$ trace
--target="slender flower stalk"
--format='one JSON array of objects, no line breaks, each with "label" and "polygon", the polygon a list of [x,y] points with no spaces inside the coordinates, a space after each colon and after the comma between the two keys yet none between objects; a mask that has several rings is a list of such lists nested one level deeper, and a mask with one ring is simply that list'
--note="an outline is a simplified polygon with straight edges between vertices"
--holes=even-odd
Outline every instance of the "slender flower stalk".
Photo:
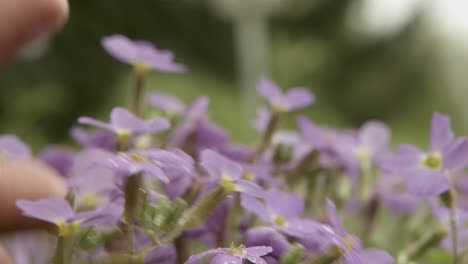
[{"label": "slender flower stalk", "polygon": [[53,264],[71,264],[72,262],[73,250],[73,234],[68,234],[67,236],[63,235],[59,236],[57,240],[57,244],[54,255],[52,261]]},{"label": "slender flower stalk", "polygon": [[273,112],[268,121],[266,128],[261,137],[260,142],[257,147],[251,159],[253,161],[257,161],[270,145],[274,134],[278,129],[280,125],[281,121],[281,113],[279,112]]},{"label": "slender flower stalk", "polygon": [[130,109],[136,116],[141,117],[143,116],[144,112],[144,96],[145,92],[144,87],[145,87],[146,75],[149,69],[143,66],[136,65],[135,67],[134,65],[134,86],[132,87],[131,94],[131,98]]},{"label": "slender flower stalk", "polygon": [[407,248],[400,253],[398,257],[398,263],[407,263],[408,261],[412,261],[417,260],[423,256],[428,250],[439,245],[440,242],[447,236],[447,232],[443,229],[439,229],[432,232],[424,236],[419,240],[412,244]]}]

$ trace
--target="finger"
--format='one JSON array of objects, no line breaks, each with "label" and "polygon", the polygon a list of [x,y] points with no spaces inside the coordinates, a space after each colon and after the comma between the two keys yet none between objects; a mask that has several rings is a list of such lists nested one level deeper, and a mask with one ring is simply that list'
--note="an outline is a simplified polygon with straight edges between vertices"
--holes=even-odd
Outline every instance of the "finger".
[{"label": "finger", "polygon": [[68,5],[67,0],[0,0],[0,64],[1,64],[12,58],[16,50],[28,42],[38,37],[50,34],[60,29],[68,17]]},{"label": "finger", "polygon": [[16,199],[29,199],[33,200],[51,197],[65,197],[67,190],[66,183],[58,174],[48,167],[37,161],[31,160],[26,161],[20,161],[6,162],[0,165],[0,232],[10,231],[18,229],[33,228],[45,225],[41,222],[24,217],[16,206]]},{"label": "finger", "polygon": [[3,264],[13,264],[13,261],[12,260],[7,253],[5,249],[1,246],[0,247],[0,263]]}]

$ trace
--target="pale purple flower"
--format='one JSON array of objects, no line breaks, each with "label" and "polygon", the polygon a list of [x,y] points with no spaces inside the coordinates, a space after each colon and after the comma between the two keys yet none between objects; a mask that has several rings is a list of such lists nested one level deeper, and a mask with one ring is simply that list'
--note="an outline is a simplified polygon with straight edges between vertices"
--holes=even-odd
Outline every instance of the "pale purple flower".
[{"label": "pale purple flower", "polygon": [[393,258],[386,252],[382,250],[370,248],[368,249],[364,249],[359,239],[352,235],[347,233],[340,217],[333,202],[327,199],[327,213],[331,229],[324,229],[327,231],[322,234],[329,234],[324,236],[324,240],[328,240],[328,243],[337,245],[339,247],[344,251],[341,261],[344,264],[363,264],[368,263],[391,264],[395,263]]},{"label": "pale purple flower", "polygon": [[254,246],[270,246],[273,250],[270,255],[276,259],[276,260],[280,260],[284,253],[292,249],[292,246],[286,238],[281,234],[277,232],[274,228],[268,227],[256,227],[247,231],[244,238],[245,242],[245,245],[249,247]]},{"label": "pale purple flower", "polygon": [[390,142],[390,130],[387,125],[379,121],[366,121],[357,132],[356,137],[346,136],[342,136],[335,146],[348,167],[356,170],[360,167],[365,167],[369,168],[379,157],[387,152]]},{"label": "pale purple flower", "polygon": [[[468,249],[468,230],[467,226],[468,222],[468,211],[462,209],[456,206],[455,211],[455,222],[457,227],[458,235],[457,233],[458,248],[463,251]],[[450,209],[443,205],[435,199],[431,199],[430,203],[433,215],[438,219],[446,231],[450,230]],[[441,242],[442,247],[448,250],[452,250],[453,241],[451,232],[446,232],[449,234]]]},{"label": "pale purple flower", "polygon": [[175,151],[159,150],[134,150],[136,151],[125,152],[121,152],[111,157],[98,162],[100,165],[111,169],[122,177],[128,177],[139,173],[143,173],[158,179],[167,184],[172,176],[175,178],[180,177],[180,174],[189,175],[193,173],[192,162],[188,161],[187,156],[181,156],[181,154]]},{"label": "pale purple flower", "polygon": [[290,89],[284,94],[280,87],[271,80],[264,77],[259,81],[257,86],[257,90],[269,103],[272,108],[276,111],[285,112],[297,110],[305,107],[311,104],[315,101],[315,96],[306,88],[299,88],[295,87]]},{"label": "pale purple flower", "polygon": [[178,116],[178,115],[182,114],[186,107],[183,102],[180,101],[177,97],[169,95],[159,92],[154,92],[149,95],[149,103],[153,106],[166,113],[170,115]]},{"label": "pale purple flower", "polygon": [[60,198],[49,198],[35,201],[23,200],[17,200],[16,204],[25,216],[37,219],[54,224],[60,227],[61,225],[66,224],[78,223],[82,226],[101,225],[114,225],[119,219],[124,208],[120,205],[110,203],[93,211],[90,211],[75,213],[67,200]]},{"label": "pale purple flower", "polygon": [[87,148],[98,148],[110,151],[114,151],[116,147],[117,143],[117,136],[112,131],[105,130],[88,131],[82,128],[78,127],[73,127],[70,131],[71,137],[79,143],[82,147]]},{"label": "pale purple flower", "polygon": [[210,149],[207,149],[201,152],[200,164],[208,173],[211,178],[217,183],[226,183],[229,185],[233,185],[236,191],[246,193],[258,197],[262,197],[264,193],[263,189],[254,183],[243,178],[244,174],[243,168],[240,164],[233,161],[221,155]]},{"label": "pale purple flower", "polygon": [[450,174],[464,169],[468,162],[468,138],[462,138],[456,139],[451,128],[449,117],[436,113],[432,117],[431,134],[431,141],[429,149],[425,152],[414,146],[403,144],[399,146],[394,154],[386,156],[382,158],[380,164],[383,170],[396,174],[400,174],[406,176],[406,187],[409,192],[415,195],[424,196],[435,196],[441,194],[449,189],[449,180]]},{"label": "pale purple flower", "polygon": [[71,169],[73,165],[75,154],[73,150],[69,148],[65,147],[57,146],[51,146],[44,149],[38,154],[38,158],[43,162],[47,164],[51,167],[55,169],[61,175],[67,177],[69,176]]},{"label": "pale purple flower", "polygon": [[166,130],[171,126],[168,120],[163,118],[157,118],[153,120],[147,121],[141,119],[136,116],[124,108],[117,107],[112,110],[110,117],[110,122],[106,123],[89,117],[80,117],[78,120],[79,123],[94,126],[110,131],[114,133],[120,137],[124,137],[129,138],[133,136],[137,136],[145,134],[155,133]]},{"label": "pale purple flower", "polygon": [[145,255],[144,262],[146,264],[173,264],[177,263],[177,254],[174,246],[172,245],[160,245],[150,250],[146,256]]},{"label": "pale purple flower", "polygon": [[158,50],[152,43],[141,40],[132,40],[122,35],[113,35],[102,38],[102,47],[112,56],[122,62],[146,69],[151,69],[164,72],[182,72],[186,70],[185,66],[174,62],[174,55],[171,51],[165,50]]},{"label": "pale purple flower", "polygon": [[73,192],[75,200],[75,204],[77,208],[93,208],[98,207],[114,199],[118,191],[117,184],[118,180],[115,174],[111,169],[100,166],[96,166],[96,161],[112,158],[114,154],[98,149],[86,149],[76,154],[76,156],[70,174],[68,181],[69,186]]},{"label": "pale purple flower", "polygon": [[15,264],[43,264],[48,263],[52,257],[54,249],[54,245],[51,240],[52,237],[42,232],[32,231],[28,231],[24,232],[16,232],[9,245],[10,252],[9,252],[13,259]]},{"label": "pale purple flower", "polygon": [[257,132],[262,133],[264,132],[267,127],[272,114],[270,110],[266,107],[261,107],[257,109],[256,114],[255,120],[253,120],[252,125],[252,126]]},{"label": "pale purple flower", "polygon": [[253,263],[260,264],[267,264],[265,260],[264,261],[262,257],[272,252],[272,248],[263,246],[247,247],[241,245],[237,247],[233,246],[230,248],[222,248],[212,249],[204,252],[190,257],[184,264],[195,264],[205,257],[212,255],[214,255],[209,264],[223,264],[227,263],[234,264],[242,264],[247,260]]},{"label": "pale purple flower", "polygon": [[271,189],[264,194],[265,205],[257,199],[248,195],[241,195],[241,206],[248,211],[257,215],[260,219],[269,224],[278,230],[288,235],[296,237],[303,237],[313,232],[322,228],[322,225],[314,221],[301,218],[304,212],[304,200],[294,194],[279,191],[275,189]]},{"label": "pale purple flower", "polygon": [[27,159],[31,157],[31,151],[29,147],[17,137],[14,135],[0,135],[0,162],[4,159],[8,160],[23,159]]},{"label": "pale purple flower", "polygon": [[384,174],[379,179],[377,183],[376,189],[378,194],[381,198],[382,203],[390,208],[394,213],[403,214],[409,214],[413,213],[416,208],[420,205],[422,201],[420,197],[415,196],[407,192],[404,184],[406,179],[400,175],[390,175]]}]

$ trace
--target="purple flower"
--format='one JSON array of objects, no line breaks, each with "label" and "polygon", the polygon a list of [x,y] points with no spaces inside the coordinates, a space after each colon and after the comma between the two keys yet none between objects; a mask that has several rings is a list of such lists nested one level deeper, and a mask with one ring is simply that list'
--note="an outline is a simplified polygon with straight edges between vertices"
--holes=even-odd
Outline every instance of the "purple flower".
[{"label": "purple flower", "polygon": [[214,255],[210,262],[212,264],[222,264],[226,263],[239,264],[243,264],[245,260],[258,264],[267,264],[265,260],[262,259],[262,257],[272,252],[272,248],[263,246],[250,247],[246,247],[242,245],[236,247],[233,245],[229,248],[222,248],[212,249],[196,255],[190,257],[184,264],[195,264],[199,261],[205,257],[210,255]]},{"label": "purple flower", "polygon": [[464,137],[456,140],[450,125],[450,119],[446,116],[436,113],[432,117],[431,138],[430,148],[425,152],[414,146],[404,144],[399,146],[394,154],[382,157],[380,164],[383,170],[396,174],[400,174],[406,177],[406,187],[409,192],[415,195],[422,196],[436,196],[448,190],[450,173],[456,172],[462,169],[467,165],[468,159],[468,139]]},{"label": "purple flower", "polygon": [[115,174],[111,169],[100,166],[96,166],[96,161],[108,159],[113,157],[113,154],[99,149],[85,149],[76,155],[73,166],[71,169],[70,176],[67,183],[73,192],[75,200],[75,205],[78,209],[85,208],[96,208],[114,199],[118,191]]},{"label": "purple flower", "polygon": [[256,112],[256,117],[254,121],[253,119],[252,126],[257,132],[262,133],[264,132],[267,127],[272,114],[270,110],[266,107],[259,107]]},{"label": "purple flower", "polygon": [[48,242],[52,242],[47,240],[47,236],[41,232],[25,231],[27,232],[19,232],[15,233],[10,245],[10,253],[14,260],[14,264],[41,264],[48,263],[52,257],[54,248],[53,247],[53,243],[45,243]]},{"label": "purple flower", "polygon": [[55,146],[51,146],[42,150],[38,155],[39,159],[53,168],[63,176],[68,177],[71,169],[73,165],[75,155],[74,151],[70,149],[65,147]]},{"label": "purple flower", "polygon": [[133,136],[137,136],[145,134],[160,132],[169,128],[170,124],[168,120],[163,118],[158,118],[153,120],[147,121],[141,119],[137,117],[133,114],[124,108],[117,107],[112,110],[110,117],[110,123],[106,123],[89,117],[80,117],[78,120],[79,123],[84,124],[95,126],[113,132],[120,138],[130,139]]},{"label": "purple flower", "polygon": [[21,159],[27,159],[31,157],[31,151],[29,147],[25,144],[17,137],[13,135],[1,135],[0,138],[0,162],[4,159],[8,160]]},{"label": "purple flower", "polygon": [[102,225],[112,225],[116,223],[121,215],[123,210],[122,206],[112,203],[92,211],[90,211],[75,213],[66,199],[59,198],[49,198],[35,201],[23,200],[19,200],[15,203],[25,216],[37,219],[57,225],[61,233],[66,230],[68,226],[72,225],[73,226],[77,225],[81,226]]},{"label": "purple flower", "polygon": [[117,143],[117,139],[116,135],[112,132],[107,130],[87,131],[79,127],[73,127],[70,131],[71,137],[75,140],[82,146],[85,148],[98,148],[110,151],[114,151],[116,147]]},{"label": "purple flower", "polygon": [[340,217],[333,202],[329,200],[327,202],[327,212],[331,229],[325,229],[324,236],[324,240],[328,240],[328,243],[338,245],[344,252],[342,259],[342,264],[358,264],[369,263],[390,264],[395,263],[393,259],[387,252],[377,249],[364,249],[360,241],[357,237],[347,233]]},{"label": "purple flower", "polygon": [[257,86],[257,91],[268,101],[272,108],[276,111],[283,112],[293,111],[307,106],[311,104],[315,101],[315,96],[306,88],[292,88],[288,90],[284,95],[280,88],[280,87],[271,80],[264,77],[260,81]]},{"label": "purple flower", "polygon": [[405,178],[401,176],[397,175],[388,175],[384,174],[377,183],[377,191],[382,198],[382,202],[390,208],[394,213],[403,214],[409,214],[413,213],[416,209],[422,202],[421,198],[408,193],[404,187]]},{"label": "purple flower", "polygon": [[368,121],[358,130],[355,137],[346,136],[342,136],[337,143],[337,149],[348,167],[355,169],[362,168],[368,170],[370,167],[380,156],[388,151],[388,147],[390,143],[390,131],[387,125],[379,121]]},{"label": "purple flower", "polygon": [[322,150],[329,149],[333,149],[335,145],[339,140],[340,136],[339,132],[333,129],[329,128],[322,127],[316,124],[306,117],[304,116],[299,116],[297,119],[297,124],[300,131],[304,139],[309,143],[315,148]]},{"label": "purple flower", "polygon": [[182,72],[186,70],[185,66],[174,62],[174,56],[171,51],[163,50],[158,50],[154,45],[149,42],[141,40],[131,40],[122,35],[113,35],[108,37],[104,37],[102,40],[102,46],[110,55],[122,62],[134,65],[134,66],[139,67],[145,70],[150,69],[165,72]]},{"label": "purple flower", "polygon": [[126,177],[140,173],[144,173],[160,180],[165,183],[168,183],[171,177],[177,178],[183,175],[189,175],[193,174],[192,161],[187,159],[186,155],[182,156],[179,152],[175,151],[159,150],[152,150],[140,151],[134,150],[136,151],[125,152],[121,152],[109,158],[100,161],[99,164],[103,166],[111,169],[121,176]]},{"label": "purple flower", "polygon": [[262,197],[264,193],[263,189],[254,183],[250,181],[243,179],[244,173],[243,167],[239,164],[209,149],[205,149],[207,150],[202,151],[200,165],[207,171],[209,175],[215,182],[219,183],[233,191],[243,192],[257,197]]},{"label": "purple flower", "polygon": [[255,227],[255,228],[248,230],[245,235],[245,242],[246,246],[268,246],[272,247],[273,251],[272,250],[271,256],[278,260],[281,259],[282,255],[288,251],[292,248],[292,246],[285,237],[274,229],[270,227]]},{"label": "purple flower", "polygon": [[148,254],[145,256],[144,261],[145,264],[151,264],[155,263],[160,264],[172,264],[177,263],[177,254],[175,249],[173,245],[160,245],[150,250]]},{"label": "purple flower", "polygon": [[154,92],[150,94],[149,99],[150,104],[155,107],[161,110],[170,115],[177,116],[181,114],[182,114],[185,109],[185,105],[176,97],[159,92]]},{"label": "purple flower", "polygon": [[296,237],[302,237],[319,229],[323,226],[315,221],[302,219],[300,218],[304,212],[304,200],[293,194],[280,191],[273,189],[264,194],[265,205],[255,198],[248,195],[241,195],[241,204],[244,209],[259,216],[262,220],[276,228],[278,230],[288,235]]}]

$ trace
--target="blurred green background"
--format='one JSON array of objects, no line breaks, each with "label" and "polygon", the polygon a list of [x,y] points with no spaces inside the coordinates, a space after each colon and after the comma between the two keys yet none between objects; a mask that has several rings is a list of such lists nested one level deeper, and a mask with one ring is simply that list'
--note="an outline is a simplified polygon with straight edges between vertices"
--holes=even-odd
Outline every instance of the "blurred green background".
[{"label": "blurred green background", "polygon": [[[464,105],[466,56],[463,55],[464,40],[450,30],[451,24],[444,28],[435,26],[445,16],[434,16],[435,5],[430,5],[431,1],[343,0],[286,0],[258,1],[261,5],[234,12],[235,6],[257,1],[207,0],[81,0],[71,2],[71,18],[64,30],[51,39],[34,44],[23,51],[14,63],[0,70],[0,133],[15,133],[37,148],[53,143],[67,142],[69,129],[81,114],[106,119],[111,108],[116,105],[125,105],[128,88],[132,81],[129,67],[114,60],[104,52],[99,42],[103,36],[120,33],[133,38],[150,40],[161,48],[174,50],[177,61],[188,65],[190,71],[182,75],[151,73],[148,88],[173,93],[188,101],[200,95],[211,95],[211,117],[230,131],[235,141],[251,142],[254,134],[242,106],[246,96],[245,89],[255,93],[238,69],[248,52],[265,52],[257,72],[265,71],[283,87],[307,86],[317,95],[317,104],[304,112],[317,122],[341,127],[358,126],[368,119],[379,119],[389,123],[394,132],[395,141],[409,141],[424,145],[428,137],[429,122],[432,111],[440,111],[453,117],[457,132],[466,132]],[[243,48],[239,46],[239,24],[249,29],[248,18],[256,18],[257,28],[253,27],[254,37]],[[391,10],[390,2],[401,4],[396,10]],[[293,127],[293,119],[286,124]]]}]

